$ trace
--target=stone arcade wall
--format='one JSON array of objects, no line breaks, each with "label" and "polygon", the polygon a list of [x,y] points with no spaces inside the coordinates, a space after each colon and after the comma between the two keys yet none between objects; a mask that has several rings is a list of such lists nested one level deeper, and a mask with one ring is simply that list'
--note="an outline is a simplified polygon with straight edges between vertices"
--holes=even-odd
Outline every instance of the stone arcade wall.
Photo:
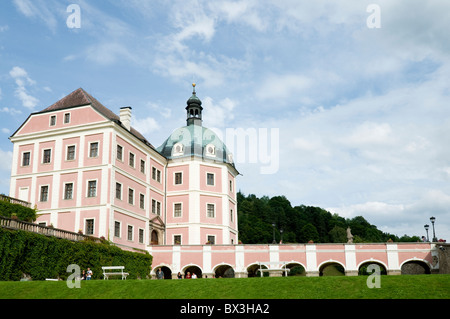
[{"label": "stone arcade wall", "polygon": [[292,244],[274,245],[270,244],[260,245],[176,245],[150,246],[146,249],[153,255],[153,261],[151,273],[154,277],[156,269],[162,267],[175,279],[178,272],[182,274],[193,269],[200,273],[209,277],[213,277],[218,269],[231,268],[234,272],[235,277],[247,277],[254,274],[261,262],[269,270],[270,276],[282,276],[281,266],[286,263],[288,267],[301,266],[305,269],[306,276],[319,276],[325,266],[333,264],[344,269],[345,275],[358,275],[359,268],[363,265],[369,263],[376,263],[386,270],[387,275],[398,275],[402,273],[403,266],[411,263],[420,264],[430,273],[438,272],[438,252],[435,244],[429,243],[366,243],[364,244]]}]

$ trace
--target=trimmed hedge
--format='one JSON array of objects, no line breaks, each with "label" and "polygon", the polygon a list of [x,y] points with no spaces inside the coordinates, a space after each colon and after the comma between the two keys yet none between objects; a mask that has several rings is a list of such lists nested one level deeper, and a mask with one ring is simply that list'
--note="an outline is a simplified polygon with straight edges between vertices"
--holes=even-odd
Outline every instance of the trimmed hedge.
[{"label": "trimmed hedge", "polygon": [[73,242],[68,240],[56,238],[19,230],[11,230],[0,227],[0,280],[20,280],[25,275],[29,276],[34,280],[43,280],[47,278],[59,278],[65,280],[73,273],[66,272],[69,264],[78,264],[83,271],[90,267],[93,272],[93,279],[102,279],[102,266],[125,266],[125,271],[129,273],[128,279],[148,278],[152,261],[152,257],[148,252],[140,253],[123,250],[107,242],[97,243],[87,240],[80,242]]}]

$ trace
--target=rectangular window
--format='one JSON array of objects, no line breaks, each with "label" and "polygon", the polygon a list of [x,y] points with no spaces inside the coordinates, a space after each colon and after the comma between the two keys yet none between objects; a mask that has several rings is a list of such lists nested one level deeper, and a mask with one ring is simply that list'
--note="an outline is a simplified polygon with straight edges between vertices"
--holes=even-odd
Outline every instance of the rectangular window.
[{"label": "rectangular window", "polygon": [[134,203],[134,190],[130,188],[128,190],[128,203],[131,205],[135,204]]},{"label": "rectangular window", "polygon": [[210,173],[207,173],[207,185],[215,186],[214,185],[214,174]]},{"label": "rectangular window", "polygon": [[211,235],[208,235],[207,238],[208,243],[211,244],[215,244],[215,236]]},{"label": "rectangular window", "polygon": [[140,207],[141,209],[145,209],[145,196],[144,194],[140,194]]},{"label": "rectangular window", "polygon": [[114,236],[116,237],[120,237],[120,229],[121,223],[117,221],[115,221],[114,228]]},{"label": "rectangular window", "polygon": [[158,201],[157,204],[157,212],[156,213],[157,215],[161,215],[161,202]]},{"label": "rectangular window", "polygon": [[98,157],[99,145],[99,143],[97,142],[92,142],[94,143],[90,143],[90,146],[89,157]]},{"label": "rectangular window", "polygon": [[116,158],[121,161],[123,161],[123,147],[119,145],[117,145],[117,151]]},{"label": "rectangular window", "polygon": [[156,214],[156,200],[154,199],[152,199],[152,213],[155,214]]},{"label": "rectangular window", "polygon": [[93,235],[94,233],[94,219],[86,219],[85,224],[85,234],[88,235]]},{"label": "rectangular window", "polygon": [[159,170],[157,170],[157,182],[161,183],[161,171]]},{"label": "rectangular window", "polygon": [[76,149],[75,145],[71,145],[67,147],[67,153],[66,160],[75,160],[75,149]]},{"label": "rectangular window", "polygon": [[145,161],[141,159],[140,162],[140,169],[141,173],[145,174],[145,166],[146,162]]},{"label": "rectangular window", "polygon": [[116,198],[120,200],[122,199],[122,184],[121,184],[117,182],[116,183]]},{"label": "rectangular window", "polygon": [[177,245],[181,245],[181,235],[174,235],[174,244]]},{"label": "rectangular window", "polygon": [[133,226],[129,225],[128,224],[127,231],[127,239],[130,241],[134,240],[133,239]]},{"label": "rectangular window", "polygon": [[231,209],[230,212],[230,221],[233,222],[233,209]]},{"label": "rectangular window", "polygon": [[143,229],[139,229],[139,243],[144,243],[144,231]]},{"label": "rectangular window", "polygon": [[50,163],[51,161],[51,149],[46,149],[45,151],[44,149],[43,158],[43,163],[46,164]]},{"label": "rectangular window", "polygon": [[89,181],[88,184],[88,193],[87,197],[96,197],[96,195],[97,181]]},{"label": "rectangular window", "polygon": [[48,201],[49,187],[50,186],[41,186],[40,197],[40,201],[42,202],[46,202]]},{"label": "rectangular window", "polygon": [[175,172],[175,185],[183,184],[182,183],[182,174],[181,172],[177,172],[176,174]]},{"label": "rectangular window", "polygon": [[231,180],[229,182],[229,186],[230,192],[233,192],[233,184]]},{"label": "rectangular window", "polygon": [[207,217],[209,217],[214,218],[215,216],[215,205],[213,204],[207,204]]},{"label": "rectangular window", "polygon": [[152,179],[158,181],[156,182],[161,182],[161,171],[157,169],[154,167],[152,167]]},{"label": "rectangular window", "polygon": [[22,162],[22,166],[29,166],[30,164],[31,153],[29,152],[24,152],[23,155]]},{"label": "rectangular window", "polygon": [[55,126],[56,124],[56,115],[54,115],[50,117],[50,126]]},{"label": "rectangular window", "polygon": [[174,217],[181,217],[182,213],[182,204],[180,203],[175,203],[174,206]]},{"label": "rectangular window", "polygon": [[70,123],[70,113],[65,113],[64,116],[64,124],[66,124]]},{"label": "rectangular window", "polygon": [[129,166],[134,168],[135,166],[135,156],[134,154],[130,152],[129,155]]},{"label": "rectangular window", "polygon": [[66,185],[65,183],[64,198],[64,199],[68,200],[73,199],[73,183],[67,183]]}]

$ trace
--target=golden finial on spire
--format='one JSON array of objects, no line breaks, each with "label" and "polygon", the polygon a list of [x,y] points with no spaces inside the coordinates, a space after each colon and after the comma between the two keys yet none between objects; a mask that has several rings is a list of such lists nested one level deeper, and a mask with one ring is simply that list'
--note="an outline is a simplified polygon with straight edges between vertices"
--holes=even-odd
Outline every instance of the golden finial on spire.
[{"label": "golden finial on spire", "polygon": [[195,89],[196,83],[192,83],[193,90],[193,94],[195,94]]}]

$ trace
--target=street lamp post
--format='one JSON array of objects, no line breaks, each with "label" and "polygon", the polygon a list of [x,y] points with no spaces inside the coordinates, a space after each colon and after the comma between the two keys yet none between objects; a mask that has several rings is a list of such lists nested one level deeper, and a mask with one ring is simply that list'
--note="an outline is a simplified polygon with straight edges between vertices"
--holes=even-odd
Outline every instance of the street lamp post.
[{"label": "street lamp post", "polygon": [[434,225],[436,218],[434,217],[430,217],[430,220],[432,224],[433,232],[433,242],[437,242],[437,238],[436,238]]},{"label": "street lamp post", "polygon": [[283,229],[280,229],[281,239],[280,240],[280,244],[284,243],[283,242]]},{"label": "street lamp post", "polygon": [[425,224],[424,227],[426,231],[427,237],[426,236],[426,241],[429,242],[429,234],[428,236],[429,225],[427,224]]}]

